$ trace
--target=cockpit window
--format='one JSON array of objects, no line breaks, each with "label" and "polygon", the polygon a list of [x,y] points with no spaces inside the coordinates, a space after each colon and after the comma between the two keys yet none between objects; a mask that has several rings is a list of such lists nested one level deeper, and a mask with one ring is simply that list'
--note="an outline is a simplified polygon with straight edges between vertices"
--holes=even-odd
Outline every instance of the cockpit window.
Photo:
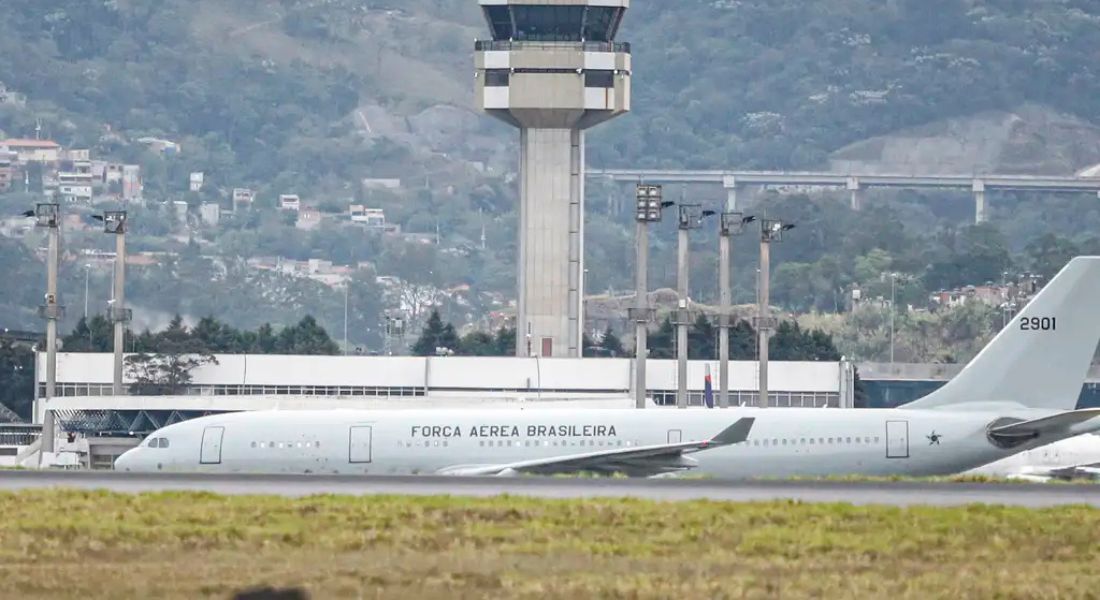
[{"label": "cockpit window", "polygon": [[168,438],[161,438],[160,443],[160,447],[163,448],[168,448],[169,446],[169,442]]}]

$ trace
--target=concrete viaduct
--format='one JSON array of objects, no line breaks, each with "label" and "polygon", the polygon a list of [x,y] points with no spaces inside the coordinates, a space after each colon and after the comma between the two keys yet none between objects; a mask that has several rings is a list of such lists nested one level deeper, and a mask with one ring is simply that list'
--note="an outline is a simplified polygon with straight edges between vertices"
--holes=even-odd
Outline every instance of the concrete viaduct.
[{"label": "concrete viaduct", "polygon": [[850,191],[852,210],[859,210],[863,202],[863,190],[870,188],[959,189],[972,191],[975,202],[975,221],[980,224],[988,219],[986,191],[1033,191],[1063,193],[1093,193],[1100,197],[1100,178],[1064,176],[978,175],[906,175],[850,174],[798,172],[727,171],[614,169],[588,169],[588,177],[602,177],[617,181],[660,183],[720,183],[727,191],[727,210],[736,210],[738,189],[747,186],[808,186],[841,188]]}]

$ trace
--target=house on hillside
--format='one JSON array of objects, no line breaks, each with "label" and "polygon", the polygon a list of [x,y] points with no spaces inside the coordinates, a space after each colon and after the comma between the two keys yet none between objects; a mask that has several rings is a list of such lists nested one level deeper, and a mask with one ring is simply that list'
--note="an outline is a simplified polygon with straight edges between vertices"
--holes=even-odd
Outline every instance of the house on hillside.
[{"label": "house on hillside", "polygon": [[279,197],[279,202],[278,206],[280,210],[298,212],[301,210],[301,198],[296,194],[281,194]]},{"label": "house on hillside", "polygon": [[55,142],[48,140],[16,139],[0,140],[0,147],[15,153],[17,162],[25,163],[30,162],[55,163],[59,161],[61,157],[62,147]]},{"label": "house on hillside", "polygon": [[0,192],[6,192],[11,190],[13,183],[14,173],[13,160],[10,154],[3,151],[0,155]]},{"label": "house on hillside", "polygon": [[244,210],[250,210],[255,200],[255,191],[248,188],[234,188],[232,195],[232,209],[235,213]]}]

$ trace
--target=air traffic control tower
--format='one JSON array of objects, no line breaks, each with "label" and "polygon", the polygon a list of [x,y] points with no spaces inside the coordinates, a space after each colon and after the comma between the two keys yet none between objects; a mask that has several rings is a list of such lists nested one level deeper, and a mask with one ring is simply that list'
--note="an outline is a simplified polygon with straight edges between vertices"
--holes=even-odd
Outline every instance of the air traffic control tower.
[{"label": "air traffic control tower", "polygon": [[614,41],[630,0],[480,0],[493,39],[476,42],[477,97],[480,108],[520,129],[520,173],[517,340],[516,356],[579,357],[582,353],[584,278],[584,206],[585,130],[630,110],[630,45]]}]

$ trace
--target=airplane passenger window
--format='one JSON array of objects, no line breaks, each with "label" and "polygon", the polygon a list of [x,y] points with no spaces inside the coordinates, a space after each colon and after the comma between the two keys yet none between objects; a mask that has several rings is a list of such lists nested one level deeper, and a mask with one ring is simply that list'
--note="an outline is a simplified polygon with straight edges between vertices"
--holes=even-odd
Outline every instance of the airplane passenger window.
[{"label": "airplane passenger window", "polygon": [[809,444],[812,445],[815,443],[814,438],[809,438]]},{"label": "airplane passenger window", "polygon": [[846,438],[846,443],[850,444],[852,443],[852,439],[849,437]]},{"label": "airplane passenger window", "polygon": [[254,441],[250,443],[251,448],[256,448],[257,446],[257,442]]},{"label": "airplane passenger window", "polygon": [[314,443],[314,447],[317,448],[321,447],[320,446],[320,441],[315,441]]},{"label": "airplane passenger window", "polygon": [[880,439],[880,437],[876,435],[874,439],[875,443],[879,443]]}]

